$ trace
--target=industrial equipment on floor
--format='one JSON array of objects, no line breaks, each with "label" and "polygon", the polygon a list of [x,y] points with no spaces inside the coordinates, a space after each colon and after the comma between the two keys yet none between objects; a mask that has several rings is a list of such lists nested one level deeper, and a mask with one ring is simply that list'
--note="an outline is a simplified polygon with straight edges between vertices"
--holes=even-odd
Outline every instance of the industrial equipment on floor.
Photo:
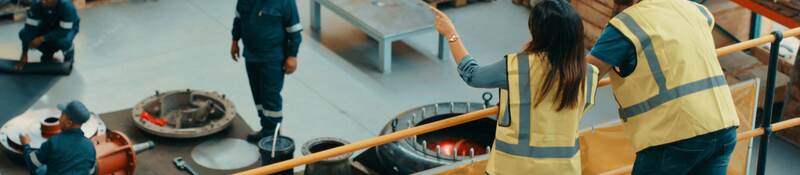
[{"label": "industrial equipment on floor", "polygon": [[[303,175],[353,175],[350,159],[353,153],[348,153],[321,161],[316,163],[307,165]],[[343,139],[328,137],[323,137],[310,140],[303,145],[301,151],[302,155],[307,155],[345,145],[351,143]]]},{"label": "industrial equipment on floor", "polygon": [[210,135],[221,131],[231,125],[233,120],[237,114],[233,103],[222,94],[215,92],[188,89],[171,91],[163,93],[156,91],[154,95],[146,98],[140,102],[133,108],[131,116],[136,127],[148,133],[159,136],[171,138],[195,138]]},{"label": "industrial equipment on floor", "polygon": [[[408,138],[387,144],[381,145],[376,148],[378,159],[384,170],[391,170],[383,173],[400,174],[409,174],[472,158],[479,155],[487,154],[494,139],[496,117],[489,117],[475,121],[429,133]],[[390,134],[401,130],[434,122],[487,108],[491,95],[485,95],[486,103],[466,102],[452,102],[429,104],[409,110],[400,114],[386,125],[380,135]]]},{"label": "industrial equipment on floor", "polygon": [[[60,110],[54,108],[50,109],[45,109],[29,111],[11,119],[0,128],[0,143],[13,161],[21,161],[22,147],[21,143],[19,139],[20,134],[26,134],[30,136],[30,146],[35,149],[37,149],[51,136],[60,133],[61,129],[58,127],[59,117],[62,114]],[[97,116],[93,114],[90,119],[83,124],[81,128],[87,138],[91,138],[101,133],[106,131],[106,124]]]},{"label": "industrial equipment on floor", "polygon": [[[81,129],[87,138],[91,139],[94,144],[96,152],[98,174],[104,174],[127,175],[134,174],[135,168],[135,158],[137,153],[154,147],[154,142],[147,142],[135,145],[132,142],[127,136],[120,132],[107,130],[105,123],[97,116],[93,114],[87,122],[82,125]],[[19,134],[27,134],[31,137],[30,146],[37,150],[48,138],[61,132],[59,117],[61,115],[61,111],[57,109],[42,109],[40,110],[35,110],[24,113],[8,121],[0,130],[0,144],[2,144],[7,156],[14,162],[22,164],[23,160],[22,155],[22,146],[19,139]]]}]

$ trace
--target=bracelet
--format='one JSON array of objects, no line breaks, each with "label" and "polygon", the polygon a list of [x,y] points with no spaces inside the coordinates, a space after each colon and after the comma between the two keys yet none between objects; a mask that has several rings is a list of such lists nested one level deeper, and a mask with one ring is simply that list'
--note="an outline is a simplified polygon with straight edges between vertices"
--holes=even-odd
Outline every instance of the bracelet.
[{"label": "bracelet", "polygon": [[450,42],[451,43],[459,40],[459,36],[456,34],[452,34],[448,36],[448,42]]}]

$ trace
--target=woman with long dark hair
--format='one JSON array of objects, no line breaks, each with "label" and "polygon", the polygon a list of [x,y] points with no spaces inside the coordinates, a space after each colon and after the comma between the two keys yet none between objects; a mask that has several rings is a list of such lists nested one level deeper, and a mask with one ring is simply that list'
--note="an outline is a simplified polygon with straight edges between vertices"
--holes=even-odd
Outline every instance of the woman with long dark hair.
[{"label": "woman with long dark hair", "polygon": [[487,66],[481,66],[469,55],[449,18],[441,12],[432,8],[436,16],[436,30],[447,38],[461,77],[469,86],[481,88],[500,88],[500,98],[496,138],[486,171],[489,174],[581,174],[578,135],[578,126],[583,115],[593,104],[597,78],[597,68],[586,63],[584,59],[585,53],[582,42],[584,37],[581,18],[570,4],[563,0],[544,0],[535,6],[530,13],[528,24],[532,39],[520,53],[507,54],[502,60]]}]

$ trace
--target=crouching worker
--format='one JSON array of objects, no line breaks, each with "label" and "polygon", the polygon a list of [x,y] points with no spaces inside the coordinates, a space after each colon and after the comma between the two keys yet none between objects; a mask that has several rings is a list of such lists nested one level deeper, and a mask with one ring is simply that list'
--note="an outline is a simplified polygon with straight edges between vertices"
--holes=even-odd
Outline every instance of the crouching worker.
[{"label": "crouching worker", "polygon": [[79,29],[79,23],[80,19],[74,6],[70,0],[42,0],[33,4],[27,12],[27,17],[24,28],[20,31],[19,36],[22,43],[22,54],[15,68],[21,71],[28,61],[28,50],[32,49],[36,49],[42,52],[41,61],[44,63],[56,61],[54,54],[60,50],[63,54],[63,63],[72,65],[74,58],[73,40]]},{"label": "crouching worker", "polygon": [[96,154],[94,146],[90,140],[86,138],[81,128],[82,124],[88,120],[91,115],[87,108],[80,102],[74,101],[64,105],[58,106],[62,113],[59,120],[59,124],[62,130],[60,133],[51,137],[41,145],[40,149],[36,150],[32,149],[30,145],[30,138],[26,135],[21,135],[20,140],[23,145],[23,157],[29,170],[32,175],[78,175],[95,174],[96,166]]}]

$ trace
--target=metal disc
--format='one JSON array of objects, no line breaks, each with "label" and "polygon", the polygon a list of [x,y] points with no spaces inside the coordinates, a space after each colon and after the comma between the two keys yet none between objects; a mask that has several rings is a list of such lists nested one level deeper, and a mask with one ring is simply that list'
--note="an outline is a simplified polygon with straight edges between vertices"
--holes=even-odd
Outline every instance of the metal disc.
[{"label": "metal disc", "polygon": [[[20,150],[11,145],[20,145],[19,135],[24,133],[30,136],[30,146],[35,149],[38,149],[46,140],[41,134],[41,127],[40,122],[46,118],[51,117],[59,117],[61,113],[60,109],[50,108],[48,109],[33,110],[24,113],[6,122],[0,130],[0,144],[7,150],[17,154],[21,154]],[[85,137],[90,138],[94,136],[98,131],[105,132],[106,127],[103,121],[96,115],[92,114],[92,117],[87,122],[83,124],[81,128],[84,133]]]},{"label": "metal disc", "polygon": [[201,166],[212,169],[223,170],[231,170],[244,168],[258,161],[260,156],[257,146],[241,139],[224,138],[226,139],[215,139],[204,142],[196,146],[192,151],[191,156],[194,161]]}]

